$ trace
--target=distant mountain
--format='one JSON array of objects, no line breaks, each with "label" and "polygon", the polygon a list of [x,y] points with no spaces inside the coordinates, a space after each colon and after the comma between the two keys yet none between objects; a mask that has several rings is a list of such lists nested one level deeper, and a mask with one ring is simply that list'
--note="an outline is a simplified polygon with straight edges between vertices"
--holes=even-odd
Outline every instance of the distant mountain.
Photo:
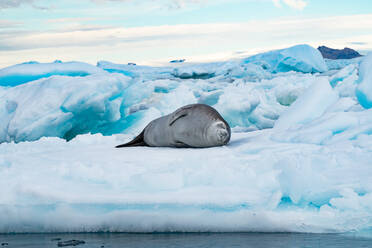
[{"label": "distant mountain", "polygon": [[324,46],[319,46],[318,49],[321,53],[324,58],[331,59],[350,59],[362,56],[356,51],[350,48],[345,47],[344,49],[334,49]]}]

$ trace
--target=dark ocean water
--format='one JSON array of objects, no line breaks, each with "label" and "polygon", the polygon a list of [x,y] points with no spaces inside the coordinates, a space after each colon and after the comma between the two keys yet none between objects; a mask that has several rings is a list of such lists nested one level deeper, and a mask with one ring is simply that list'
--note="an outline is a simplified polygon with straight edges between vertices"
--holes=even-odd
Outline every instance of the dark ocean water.
[{"label": "dark ocean water", "polygon": [[58,242],[72,240],[83,240],[85,244],[74,246],[79,248],[89,247],[102,248],[130,247],[137,248],[147,247],[178,248],[204,248],[211,247],[216,248],[229,247],[238,248],[242,247],[263,248],[269,247],[282,248],[311,248],[315,247],[342,248],[372,247],[372,237],[364,236],[358,236],[350,234],[308,234],[286,233],[209,233],[195,234],[173,233],[141,234],[115,233],[82,233],[80,234],[8,234],[4,235],[0,234],[0,248],[9,248],[20,247],[31,248],[58,247]]}]

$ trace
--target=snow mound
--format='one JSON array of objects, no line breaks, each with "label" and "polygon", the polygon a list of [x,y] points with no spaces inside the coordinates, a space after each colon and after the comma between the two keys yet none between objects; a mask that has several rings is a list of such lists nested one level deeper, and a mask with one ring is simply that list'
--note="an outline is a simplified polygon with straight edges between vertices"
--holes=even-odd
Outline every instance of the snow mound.
[{"label": "snow mound", "polygon": [[316,49],[308,45],[297,45],[292,47],[284,49],[272,51],[252,56],[243,60],[243,63],[253,63],[261,65],[262,67],[271,71],[272,72],[280,72],[295,71],[307,73],[324,72],[328,70],[324,60],[320,52]]},{"label": "snow mound", "polygon": [[309,122],[322,116],[325,111],[333,104],[337,101],[339,97],[336,91],[333,90],[328,80],[323,77],[314,82],[306,91],[306,92],[299,97],[288,109],[287,111],[282,114],[278,120],[275,125],[275,129],[289,128],[297,124],[304,124]]},{"label": "snow mound", "polygon": [[57,60],[53,63],[47,63],[29,62],[8,67],[0,69],[0,86],[15,86],[19,85],[35,80],[42,78],[46,78],[55,75],[77,76],[81,76],[81,77],[93,74],[101,73],[103,72],[101,69],[86,63],[78,62],[62,62]]},{"label": "snow mound", "polygon": [[368,229],[372,224],[372,176],[370,162],[372,158],[371,137],[365,135],[341,145],[318,145],[303,143],[285,143],[271,139],[272,129],[246,133],[233,133],[229,146],[204,149],[182,149],[141,147],[115,150],[114,146],[130,139],[126,136],[103,137],[99,134],[79,136],[70,142],[55,138],[44,138],[35,142],[0,144],[0,233],[21,232],[139,232],[216,231],[311,232],[344,232]]},{"label": "snow mound", "polygon": [[365,108],[371,108],[372,106],[372,53],[369,53],[363,60],[359,68],[359,85],[358,85],[356,93],[359,101],[361,105]]}]

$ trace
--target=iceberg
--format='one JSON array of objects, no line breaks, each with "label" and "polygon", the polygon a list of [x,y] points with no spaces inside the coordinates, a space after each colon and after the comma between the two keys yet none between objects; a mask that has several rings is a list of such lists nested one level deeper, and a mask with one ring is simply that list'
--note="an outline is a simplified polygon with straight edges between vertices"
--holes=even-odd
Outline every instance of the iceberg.
[{"label": "iceberg", "polygon": [[209,79],[218,76],[226,74],[234,68],[239,66],[238,65],[237,63],[229,62],[216,62],[214,63],[192,64],[174,68],[172,75],[178,78],[183,79]]},{"label": "iceberg", "polygon": [[[194,64],[184,64],[171,67],[155,67],[129,64],[122,65],[104,61],[97,62],[97,67],[77,62],[62,63],[58,62],[46,64],[32,63],[5,68],[1,71],[6,78],[13,74],[10,69],[21,72],[25,75],[37,74],[46,76],[14,87],[0,87],[0,142],[13,142],[32,141],[45,137],[57,137],[69,140],[80,134],[91,133],[110,135],[123,132],[132,134],[144,127],[152,119],[167,114],[184,105],[194,103],[205,103],[213,106],[224,116],[234,130],[258,130],[275,127],[281,129],[305,124],[318,118],[340,97],[340,102],[355,105],[347,107],[358,111],[355,91],[358,85],[358,69],[362,79],[363,75],[358,63],[353,63],[339,70],[335,70],[320,74],[306,73],[297,71],[273,72],[258,65],[256,62],[242,63],[234,61]],[[313,48],[303,45],[258,55],[260,58],[277,56],[277,61],[281,60],[283,54],[291,54],[300,61],[315,61],[307,56],[314,53]],[[82,70],[85,65],[85,72],[92,73],[84,76],[64,75],[47,75],[40,72],[51,72],[56,68],[69,72]]]},{"label": "iceberg", "polygon": [[284,49],[266,52],[267,53],[258,54],[247,58],[242,61],[242,63],[253,63],[261,65],[264,69],[268,69],[272,72],[280,72],[297,71],[301,72],[308,73],[324,72],[328,70],[324,60],[320,52],[316,49],[308,45],[297,45],[292,47]]},{"label": "iceberg", "polygon": [[314,79],[312,75],[284,75],[258,82],[245,82],[244,78],[235,80],[231,83],[225,81],[225,77],[206,80],[196,79],[183,80],[175,79],[160,79],[144,81],[138,78],[131,78],[119,73],[103,73],[84,77],[52,76],[48,78],[36,80],[16,87],[4,88],[0,93],[0,142],[11,142],[32,141],[44,137],[59,137],[69,140],[79,134],[90,133],[100,133],[107,135],[134,130],[138,130],[137,125],[143,127],[146,116],[154,116],[150,113],[159,113],[156,117],[173,112],[176,108],[193,103],[205,103],[213,106],[224,115],[232,127],[248,128],[254,130],[273,127],[276,120],[280,115],[305,89],[311,85]]},{"label": "iceberg", "polygon": [[[39,72],[48,66],[36,63],[24,65],[23,75],[32,75],[32,69],[45,76],[16,85],[0,86],[0,233],[67,232],[300,232],[328,233],[355,232],[371,233],[372,219],[372,110],[369,106],[371,56],[364,57],[361,63],[356,61],[338,62],[338,67],[329,71],[310,46],[298,46],[260,55],[248,62],[232,61],[197,64],[183,63],[165,67],[116,64],[102,61],[86,75],[48,75]],[[229,123],[233,131],[231,141],[227,146],[202,149],[183,149],[138,147],[116,150],[114,146],[129,141],[145,127],[149,121],[169,113],[182,106],[191,103],[206,103],[216,108]],[[202,77],[203,72],[214,76]],[[79,69],[81,63],[74,62]]]},{"label": "iceberg", "polygon": [[48,63],[28,62],[0,69],[0,86],[10,86],[10,87],[19,85],[42,78],[47,78],[54,75],[59,75],[72,76],[76,77],[78,76],[82,77],[93,74],[98,74],[103,72],[101,69],[86,63],[78,62],[62,62],[57,60],[53,63]]},{"label": "iceberg", "polygon": [[360,65],[359,70],[359,85],[358,85],[356,90],[356,94],[361,105],[365,108],[371,108],[372,106],[372,72],[371,74],[372,66],[372,53],[369,53],[363,60]]},{"label": "iceberg", "polygon": [[332,87],[334,87],[349,79],[349,77],[353,76],[353,81],[355,81],[357,80],[356,75],[357,77],[357,67],[355,64],[351,64],[347,66],[338,71],[330,77],[330,83]]},{"label": "iceberg", "polygon": [[[12,87],[0,87],[0,142],[13,142],[32,141],[45,137],[58,137],[69,140],[80,134],[91,133],[100,133],[107,135],[124,132],[131,133],[137,131],[153,118],[168,114],[177,108],[187,104],[196,103],[205,103],[213,106],[223,114],[234,129],[257,130],[273,127],[276,121],[283,111],[307,88],[312,84],[315,79],[314,75],[294,72],[271,74],[255,64],[249,64],[241,65],[235,61],[209,63],[201,64],[188,64],[178,67],[156,67],[132,65],[123,65],[100,61],[96,70],[89,70],[92,74],[84,76],[38,74],[45,77]],[[28,68],[24,74],[32,74],[32,70],[39,72],[53,67],[62,68],[72,67],[68,70],[72,72],[75,65],[80,71],[82,63],[73,62],[67,63],[17,65],[18,70]],[[214,75],[205,77],[201,75]]]}]

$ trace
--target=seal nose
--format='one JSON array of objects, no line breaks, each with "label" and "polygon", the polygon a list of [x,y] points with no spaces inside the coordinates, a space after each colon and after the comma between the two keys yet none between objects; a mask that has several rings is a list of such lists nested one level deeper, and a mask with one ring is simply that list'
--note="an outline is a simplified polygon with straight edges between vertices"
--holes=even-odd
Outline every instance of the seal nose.
[{"label": "seal nose", "polygon": [[226,124],[222,122],[218,122],[214,124],[213,129],[215,139],[218,144],[222,145],[228,142],[229,138],[229,131],[227,128]]},{"label": "seal nose", "polygon": [[227,133],[226,129],[219,129],[217,132],[218,138],[221,142],[225,142],[228,136],[228,131]]}]

